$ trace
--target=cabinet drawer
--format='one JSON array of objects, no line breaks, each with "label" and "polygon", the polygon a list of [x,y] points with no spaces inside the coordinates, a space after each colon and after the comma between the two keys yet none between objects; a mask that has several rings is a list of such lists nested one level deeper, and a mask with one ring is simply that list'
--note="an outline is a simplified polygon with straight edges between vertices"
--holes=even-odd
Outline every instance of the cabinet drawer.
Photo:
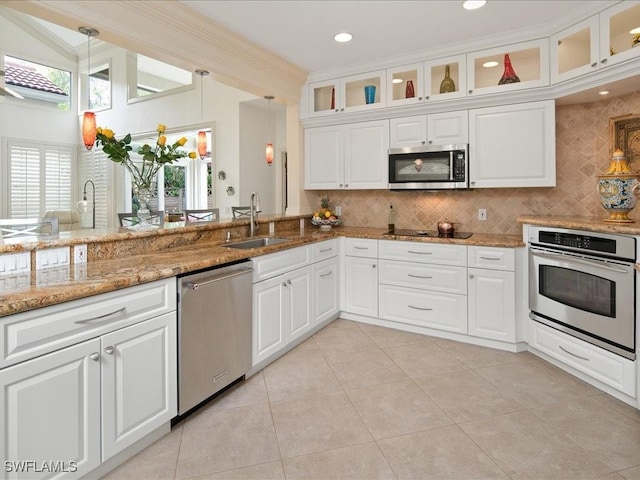
[{"label": "cabinet drawer", "polygon": [[467,297],[463,295],[427,291],[387,285],[382,284],[379,288],[379,318],[389,320],[446,331],[467,334]]},{"label": "cabinet drawer", "polygon": [[636,375],[634,362],[583,341],[531,320],[531,344],[538,350],[604,383],[632,397],[636,398]]},{"label": "cabinet drawer", "polygon": [[312,263],[336,256],[338,253],[338,239],[332,239],[321,242],[312,244],[311,247],[311,259]]},{"label": "cabinet drawer", "polygon": [[467,288],[466,268],[460,267],[441,265],[435,265],[385,260],[380,260],[379,264],[380,268],[379,275],[379,279],[380,283],[424,289],[461,294],[466,294]]},{"label": "cabinet drawer", "polygon": [[5,317],[0,320],[0,368],[20,362],[115,330],[177,309],[176,278],[164,280],[135,286],[107,293]]},{"label": "cabinet drawer", "polygon": [[253,282],[255,283],[284,273],[293,269],[308,265],[310,260],[310,250],[308,245],[295,248],[257,257],[252,259],[253,270]]},{"label": "cabinet drawer", "polygon": [[463,245],[449,245],[430,243],[381,240],[379,244],[380,253],[379,257],[382,259],[397,260],[404,260],[414,262],[432,263],[450,265],[463,266],[467,266],[467,247]]},{"label": "cabinet drawer", "polygon": [[345,247],[346,255],[371,258],[378,258],[378,240],[364,239],[346,238]]},{"label": "cabinet drawer", "polygon": [[514,271],[515,259],[515,251],[511,248],[468,246],[468,258],[469,266],[472,267],[492,269],[499,270]]}]

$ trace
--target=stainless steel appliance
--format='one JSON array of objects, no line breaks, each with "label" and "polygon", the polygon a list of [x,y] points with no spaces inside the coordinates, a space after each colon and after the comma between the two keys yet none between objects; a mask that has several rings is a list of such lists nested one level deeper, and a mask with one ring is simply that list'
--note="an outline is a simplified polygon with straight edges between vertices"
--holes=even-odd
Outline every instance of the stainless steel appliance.
[{"label": "stainless steel appliance", "polygon": [[178,413],[182,415],[214,394],[243,376],[251,368],[252,328],[252,274],[251,262],[244,262],[178,277],[178,382],[179,386]]},{"label": "stainless steel appliance", "polygon": [[465,189],[469,188],[468,169],[468,144],[453,144],[452,145],[428,146],[389,149],[389,188],[393,190],[420,189],[427,190],[450,189]]},{"label": "stainless steel appliance", "polygon": [[634,264],[636,256],[635,239],[628,236],[544,227],[529,227],[529,296],[530,318],[630,359],[635,359],[635,279]]}]

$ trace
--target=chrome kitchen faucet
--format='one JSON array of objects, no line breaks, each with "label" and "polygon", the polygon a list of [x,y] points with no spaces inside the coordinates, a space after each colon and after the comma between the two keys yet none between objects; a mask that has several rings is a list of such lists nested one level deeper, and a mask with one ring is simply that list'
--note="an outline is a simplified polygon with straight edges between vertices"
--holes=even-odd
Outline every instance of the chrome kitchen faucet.
[{"label": "chrome kitchen faucet", "polygon": [[258,229],[257,216],[261,211],[260,199],[257,192],[252,192],[250,199],[250,229],[249,234],[250,238],[253,238]]}]

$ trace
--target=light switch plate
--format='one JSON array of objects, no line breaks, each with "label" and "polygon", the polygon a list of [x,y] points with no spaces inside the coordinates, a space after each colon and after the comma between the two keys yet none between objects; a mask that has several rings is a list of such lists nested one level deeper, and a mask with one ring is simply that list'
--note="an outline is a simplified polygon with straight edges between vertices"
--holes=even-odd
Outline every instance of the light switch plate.
[{"label": "light switch plate", "polygon": [[40,250],[36,250],[36,269],[65,266],[70,264],[70,247],[61,247],[57,248],[53,248]]},{"label": "light switch plate", "polygon": [[0,275],[11,275],[24,272],[29,272],[31,269],[31,257],[30,252],[21,252],[17,253],[8,253],[0,255]]}]

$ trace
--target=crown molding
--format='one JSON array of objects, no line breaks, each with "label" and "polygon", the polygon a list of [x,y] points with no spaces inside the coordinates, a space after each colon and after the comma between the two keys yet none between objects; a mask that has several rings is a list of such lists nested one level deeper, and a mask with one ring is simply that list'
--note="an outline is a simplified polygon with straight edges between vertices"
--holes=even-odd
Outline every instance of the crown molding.
[{"label": "crown molding", "polygon": [[1,0],[0,5],[35,16],[71,29],[77,29],[81,24],[99,29],[102,41],[160,60],[190,71],[200,68],[213,72],[218,80],[259,96],[274,95],[279,103],[287,102],[298,103],[301,89],[307,78],[307,72],[299,67],[232,32],[219,24],[185,7],[177,0],[110,0],[89,1],[85,0]]}]

